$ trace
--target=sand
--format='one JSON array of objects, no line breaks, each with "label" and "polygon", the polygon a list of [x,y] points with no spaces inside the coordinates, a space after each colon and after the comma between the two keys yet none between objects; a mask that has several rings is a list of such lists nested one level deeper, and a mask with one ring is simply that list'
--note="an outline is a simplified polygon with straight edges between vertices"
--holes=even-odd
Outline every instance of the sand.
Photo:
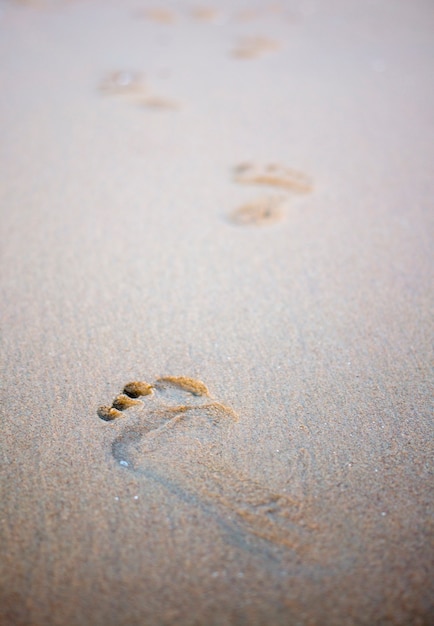
[{"label": "sand", "polygon": [[[339,0],[267,2],[145,3],[140,1],[1,1],[0,6],[0,148],[2,383],[0,626],[310,625],[426,625],[434,623],[432,372],[434,134],[433,43],[434,14],[431,2]],[[150,385],[130,403],[132,382]]]}]

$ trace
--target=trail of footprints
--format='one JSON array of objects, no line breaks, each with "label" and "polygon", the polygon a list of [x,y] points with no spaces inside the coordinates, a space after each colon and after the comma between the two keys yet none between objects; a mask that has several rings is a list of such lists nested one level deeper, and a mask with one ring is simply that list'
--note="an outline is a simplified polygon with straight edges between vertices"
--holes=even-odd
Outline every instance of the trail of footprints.
[{"label": "trail of footprints", "polygon": [[[246,226],[251,225],[262,226],[282,220],[284,216],[284,209],[289,199],[289,194],[309,194],[313,188],[313,183],[307,175],[299,171],[277,164],[268,164],[260,166],[250,163],[241,163],[234,167],[233,174],[234,182],[241,185],[256,186],[265,186],[277,189],[286,194],[261,196],[252,199],[238,207],[229,215],[229,220],[234,224]],[[108,74],[100,84],[100,90],[103,94],[121,97],[149,108],[164,109],[178,109],[178,102],[169,100],[148,93],[143,77],[140,73],[128,71],[116,71]]]},{"label": "trail of footprints", "polygon": [[178,496],[194,502],[212,512],[216,519],[227,520],[251,538],[257,538],[296,550],[306,532],[313,528],[304,521],[301,503],[283,494],[275,492],[238,472],[228,453],[231,448],[231,436],[238,419],[237,412],[213,398],[205,384],[192,378],[167,376],[159,378],[151,384],[141,381],[129,382],[109,406],[99,406],[98,415],[102,420],[116,425],[116,433],[111,449],[113,458],[124,469],[162,484]]},{"label": "trail of footprints", "polygon": [[[136,72],[124,70],[117,70],[109,73],[104,77],[100,85],[100,91],[107,95],[123,96],[141,107],[160,110],[175,110],[181,107],[176,100],[153,94],[145,84],[142,75]],[[253,59],[275,51],[281,47],[278,41],[262,36],[245,36],[240,38],[231,51],[231,56],[240,59]],[[156,6],[134,10],[133,17],[148,20],[161,25],[169,26],[175,24],[181,16],[169,8]],[[190,9],[189,17],[202,23],[215,21],[220,12],[211,6],[199,5]],[[43,0],[14,0],[20,2],[28,4]],[[272,5],[265,10],[272,14],[276,12],[276,7]],[[233,16],[236,21],[240,19],[239,16]]]},{"label": "trail of footprints", "polygon": [[[252,199],[238,207],[228,216],[230,221],[237,225],[247,226],[251,225],[262,226],[283,220],[284,214],[284,209],[288,202],[290,194],[295,195],[309,194],[313,188],[313,183],[307,175],[299,171],[274,163],[259,166],[251,163],[242,163],[235,166],[233,170],[233,179],[236,184],[251,186],[264,186],[276,189],[286,194],[261,196]],[[148,93],[143,77],[140,73],[128,71],[116,71],[108,74],[100,84],[100,91],[104,94],[112,96],[119,96],[125,99],[149,108],[162,109],[178,109],[178,102],[159,97]]]},{"label": "trail of footprints", "polygon": [[[268,164],[259,166],[251,163],[241,163],[233,169],[233,179],[237,184],[255,186],[264,186],[281,191],[279,195],[274,194],[255,197],[240,205],[228,215],[229,222],[241,226],[263,226],[280,221],[284,218],[285,210],[291,195],[307,194],[312,191],[313,185],[309,177],[303,173],[278,164]],[[148,109],[173,111],[180,108],[177,101],[154,94],[148,88],[141,73],[127,70],[119,70],[108,73],[103,79],[99,87],[102,94],[121,98]],[[279,42],[263,37],[248,36],[241,39],[232,51],[232,56],[245,59],[254,58],[279,49]],[[136,17],[143,18],[162,24],[169,25],[177,21],[177,16],[171,9],[159,7],[144,8],[135,12]],[[197,6],[191,10],[190,16],[201,21],[212,21],[219,14],[210,6]],[[281,12],[282,6],[271,5],[265,10],[272,13]]]},{"label": "trail of footprints", "polygon": [[[100,406],[97,413],[102,420],[115,426],[116,434],[111,447],[112,456],[120,467],[163,484],[179,496],[207,507],[218,516],[225,519],[229,516],[248,535],[293,549],[297,548],[303,535],[316,526],[306,522],[301,502],[274,491],[237,471],[228,455],[234,426],[238,421],[238,415],[229,407],[214,399],[205,384],[191,377],[160,377],[151,384],[141,381],[129,382],[120,394],[115,397],[110,406]],[[308,194],[312,189],[312,181],[304,174],[276,164],[258,166],[250,163],[241,163],[233,169],[233,181],[241,185],[270,187],[283,193],[254,198],[233,211],[228,218],[237,225],[265,225],[281,220],[289,194]],[[154,94],[148,87],[141,73],[128,70],[118,70],[107,73],[99,85],[100,94],[118,98],[149,109],[172,110],[179,108],[177,101]],[[230,53],[237,59],[254,59],[278,50],[280,44],[272,39],[253,36],[241,38]],[[168,9],[156,7],[140,11],[136,15],[161,24],[170,25],[177,21],[177,16]],[[211,7],[192,8],[191,17],[203,22],[216,20],[218,12]],[[52,3],[46,0],[14,0],[18,4],[39,8],[51,7]],[[247,12],[236,17],[241,21],[258,17],[253,11]]]},{"label": "trail of footprints", "polygon": [[[301,502],[271,490],[237,471],[229,457],[231,436],[239,417],[231,408],[214,399],[205,384],[191,377],[159,377],[152,383],[137,381],[128,383],[110,405],[98,407],[98,416],[117,430],[111,448],[112,456],[121,468],[160,483],[180,497],[205,507],[220,519],[230,519],[249,536],[294,549],[299,546],[305,533],[315,526],[306,522]],[[252,198],[228,215],[230,222],[242,226],[262,226],[282,220],[290,196],[311,193],[313,186],[311,179],[303,173],[278,164],[257,165],[250,163],[240,163],[233,168],[233,180],[237,185],[270,188],[274,193]],[[165,110],[178,109],[177,101],[154,95],[149,89],[141,73],[127,70],[109,72],[100,82],[100,93],[144,107]],[[253,59],[279,49],[279,42],[261,37],[245,37],[232,49],[232,56],[241,59]],[[160,8],[141,10],[135,15],[166,25],[174,24],[178,17],[171,11]],[[216,12],[210,8],[198,7],[190,13],[196,20],[209,21],[215,20]]]}]

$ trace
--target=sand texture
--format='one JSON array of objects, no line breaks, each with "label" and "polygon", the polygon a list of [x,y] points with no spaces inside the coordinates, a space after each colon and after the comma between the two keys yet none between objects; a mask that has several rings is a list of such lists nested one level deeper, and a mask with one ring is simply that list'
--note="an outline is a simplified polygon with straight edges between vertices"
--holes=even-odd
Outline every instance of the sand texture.
[{"label": "sand texture", "polygon": [[167,2],[136,0],[0,0],[0,185],[1,267],[0,626],[430,626],[434,623],[433,314],[434,13],[432,0],[323,0]]}]

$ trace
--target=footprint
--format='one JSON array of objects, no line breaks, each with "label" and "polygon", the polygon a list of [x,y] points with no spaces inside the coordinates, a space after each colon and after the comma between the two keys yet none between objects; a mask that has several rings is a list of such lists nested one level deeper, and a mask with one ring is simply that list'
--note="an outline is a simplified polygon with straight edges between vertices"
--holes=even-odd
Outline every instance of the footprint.
[{"label": "footprint", "polygon": [[140,9],[135,12],[136,17],[144,18],[161,24],[173,24],[176,20],[176,16],[171,10],[163,8],[155,7],[154,8],[144,9]]},{"label": "footprint", "polygon": [[[313,188],[312,180],[301,172],[280,165],[272,164],[259,166],[249,163],[242,163],[233,168],[234,182],[245,185],[262,185],[285,190],[287,192],[302,194],[310,192]],[[288,198],[281,196],[271,196],[254,199],[242,205],[233,211],[228,217],[230,221],[238,225],[255,225],[260,226],[273,223],[282,220],[284,216],[284,209]]]},{"label": "footprint", "polygon": [[[215,400],[204,383],[188,377],[160,377],[151,386],[143,382],[143,391],[152,390],[139,404],[124,408],[129,412],[132,408],[131,420],[123,421],[122,429],[112,442],[112,454],[117,463],[129,471],[165,486],[170,491],[183,500],[201,508],[229,532],[233,539],[237,538],[250,545],[255,538],[296,550],[302,541],[306,542],[306,535],[313,527],[304,521],[302,503],[274,491],[242,474],[234,465],[230,457],[233,438],[233,430],[238,421],[238,415],[229,407]],[[117,410],[122,416],[122,399],[119,410],[111,406],[105,410]],[[105,413],[98,409],[98,415],[105,420]],[[125,387],[124,391],[130,389],[131,384]]]},{"label": "footprint", "polygon": [[271,164],[263,166],[259,166],[249,163],[244,163],[237,165],[234,169],[234,178],[237,183],[246,184],[264,185],[281,188],[294,192],[301,193],[308,193],[312,191],[313,187],[311,179],[305,174],[287,167],[276,164]]},{"label": "footprint", "polygon": [[259,57],[269,53],[274,52],[280,48],[280,44],[275,40],[263,37],[245,37],[240,40],[231,53],[233,57],[241,59],[250,59]]},{"label": "footprint", "polygon": [[260,9],[249,8],[243,9],[237,12],[234,16],[235,20],[239,22],[246,22],[266,18],[271,15],[280,15],[285,12],[285,5],[282,3],[273,3],[265,7],[262,5]]},{"label": "footprint", "polygon": [[229,216],[230,221],[238,225],[249,225],[260,226],[273,223],[279,221],[283,218],[283,213],[282,208],[283,204],[281,198],[267,197],[263,197],[244,204],[233,211]]},{"label": "footprint", "polygon": [[218,15],[217,10],[211,7],[205,6],[198,6],[191,9],[191,14],[193,18],[201,21],[211,21],[215,20]]}]

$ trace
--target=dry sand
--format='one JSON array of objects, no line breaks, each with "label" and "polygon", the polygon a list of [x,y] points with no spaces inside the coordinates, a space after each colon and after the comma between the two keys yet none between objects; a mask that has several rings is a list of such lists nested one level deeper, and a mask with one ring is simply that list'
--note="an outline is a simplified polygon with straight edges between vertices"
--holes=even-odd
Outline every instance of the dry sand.
[{"label": "dry sand", "polygon": [[[434,15],[432,0],[297,0],[284,2],[144,3],[139,0],[0,2],[0,144],[2,375],[0,626],[310,625],[426,625],[434,623],[432,375],[434,91],[433,87]],[[122,390],[131,381],[149,382],[152,391],[131,404]]]}]

